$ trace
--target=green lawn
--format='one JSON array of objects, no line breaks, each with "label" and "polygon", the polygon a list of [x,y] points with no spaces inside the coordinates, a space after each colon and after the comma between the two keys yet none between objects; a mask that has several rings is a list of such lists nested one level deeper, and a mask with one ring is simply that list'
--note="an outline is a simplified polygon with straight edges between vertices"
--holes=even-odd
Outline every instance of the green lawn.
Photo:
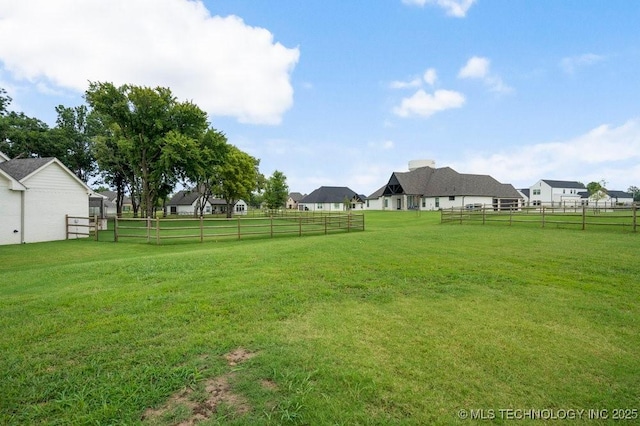
[{"label": "green lawn", "polygon": [[[582,424],[599,424],[587,418],[588,410],[606,410],[610,422],[616,409],[640,410],[640,234],[517,226],[441,225],[439,213],[393,212],[366,212],[366,231],[313,236],[165,245],[100,242],[82,240],[0,247],[0,424],[176,424],[201,419],[203,424],[472,424],[458,414],[484,415],[499,423],[514,410],[545,410],[562,415],[563,410],[584,410]],[[519,424],[542,422],[522,420]]]}]

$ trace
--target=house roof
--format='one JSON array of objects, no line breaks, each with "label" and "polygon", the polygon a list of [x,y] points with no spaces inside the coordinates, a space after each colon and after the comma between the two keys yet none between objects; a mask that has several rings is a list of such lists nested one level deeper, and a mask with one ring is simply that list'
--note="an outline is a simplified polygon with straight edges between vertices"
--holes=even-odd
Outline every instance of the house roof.
[{"label": "house roof", "polygon": [[403,194],[431,197],[450,196],[485,196],[501,198],[521,198],[521,196],[511,184],[503,184],[488,175],[464,174],[459,173],[449,167],[435,169],[430,167],[421,167],[408,172],[394,172],[384,189],[382,195]]},{"label": "house roof", "polygon": [[291,198],[294,202],[298,202],[305,197],[304,196],[304,195],[298,192],[292,192],[289,194],[289,198]]},{"label": "house roof", "polygon": [[386,185],[384,185],[373,193],[368,196],[367,199],[375,199],[380,198],[383,194],[386,187]]},{"label": "house roof", "polygon": [[166,205],[191,205],[200,197],[200,193],[196,191],[187,191],[183,190],[177,192],[170,200]]},{"label": "house roof", "polygon": [[[117,197],[117,193],[118,192],[109,190],[105,190],[97,193],[99,194],[106,197],[110,202],[115,203],[115,201]],[[131,199],[129,197],[125,196],[123,199],[123,204],[129,204],[131,203]]]},{"label": "house roof", "polygon": [[52,157],[45,158],[34,158],[14,159],[0,163],[0,168],[19,181],[23,179],[47,164],[56,160]]},{"label": "house roof", "polygon": [[607,190],[607,195],[608,195],[612,198],[628,198],[633,199],[633,194],[629,193],[625,191],[615,190]]},{"label": "house roof", "polygon": [[361,199],[361,197],[354,191],[347,187],[338,187],[322,186],[315,190],[300,200],[300,203],[341,203],[346,199],[351,200],[354,198]]},{"label": "house roof", "polygon": [[9,161],[11,159],[8,156],[1,151],[0,152],[0,163],[5,161]]},{"label": "house roof", "polygon": [[524,189],[519,189],[519,190],[525,197],[529,198],[530,196],[530,189],[528,188],[522,188]]},{"label": "house roof", "polygon": [[553,188],[563,188],[582,189],[586,189],[586,187],[582,183],[575,181],[550,180],[546,179],[542,179],[542,182],[544,182]]}]

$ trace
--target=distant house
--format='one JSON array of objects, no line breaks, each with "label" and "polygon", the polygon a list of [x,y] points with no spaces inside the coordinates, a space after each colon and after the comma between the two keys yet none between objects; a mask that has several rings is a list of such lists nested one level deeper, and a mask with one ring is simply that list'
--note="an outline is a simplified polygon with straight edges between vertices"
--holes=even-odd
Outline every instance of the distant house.
[{"label": "distant house", "polygon": [[[0,244],[11,244],[63,240],[67,238],[67,230],[66,215],[87,218],[89,214],[89,198],[93,193],[90,188],[56,158],[31,158],[10,160],[5,154],[0,153]],[[85,224],[87,219],[74,219]]]},{"label": "distant house", "polygon": [[359,209],[363,209],[364,200],[364,196],[359,194],[347,187],[342,187],[322,186],[304,197],[299,201],[298,206],[299,210],[312,211],[332,212]]},{"label": "distant house", "polygon": [[298,204],[304,197],[304,195],[298,192],[291,192],[288,197],[286,204],[286,208],[288,209],[292,209],[297,210],[298,208]]},{"label": "distant house", "polygon": [[543,179],[537,182],[529,188],[530,192],[530,196],[529,205],[534,206],[543,206],[580,205],[582,199],[581,192],[586,192],[586,187],[582,183],[575,181],[568,181]]},{"label": "distant house", "polygon": [[394,172],[387,183],[372,194],[366,200],[366,208],[373,210],[434,210],[450,208],[476,208],[482,206],[492,206],[496,209],[519,208],[523,201],[522,195],[510,184],[504,184],[487,175],[463,174],[457,172],[449,167],[439,168],[427,166],[415,168],[407,172]]},{"label": "distant house", "polygon": [[[197,210],[200,193],[194,190],[183,190],[176,193],[166,204],[166,213],[174,215],[194,215]],[[204,201],[204,214],[222,214],[226,213],[227,205],[227,200],[211,197]],[[247,214],[247,203],[243,200],[239,200],[234,204],[233,209],[234,214]]]},{"label": "distant house", "polygon": [[600,191],[596,194],[589,195],[588,191],[580,192],[581,200],[581,205],[592,206],[612,207],[619,206],[629,206],[634,203],[633,194],[624,191],[616,190],[603,190],[605,191]]},{"label": "distant house", "polygon": [[[105,204],[106,210],[105,214],[108,216],[115,216],[117,213],[117,192],[115,191],[108,190],[97,192],[106,198]],[[132,199],[126,196],[124,196],[122,204],[122,212],[124,213],[133,211]]]}]

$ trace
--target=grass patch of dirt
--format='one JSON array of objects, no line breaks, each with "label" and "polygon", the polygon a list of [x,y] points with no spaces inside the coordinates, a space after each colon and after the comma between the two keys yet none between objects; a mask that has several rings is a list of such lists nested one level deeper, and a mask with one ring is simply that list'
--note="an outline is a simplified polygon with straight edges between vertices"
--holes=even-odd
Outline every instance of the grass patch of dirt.
[{"label": "grass patch of dirt", "polygon": [[[236,373],[231,372],[220,376],[211,378],[203,382],[203,393],[190,388],[183,389],[179,392],[171,396],[163,406],[154,409],[150,408],[145,411],[141,419],[146,424],[173,424],[179,426],[191,426],[212,418],[218,411],[220,407],[224,405],[226,411],[235,417],[240,417],[250,412],[252,407],[244,396],[234,392],[230,383]],[[257,354],[243,348],[239,348],[224,355],[229,366],[233,367],[251,358]],[[270,382],[262,386],[272,388],[276,383]]]}]

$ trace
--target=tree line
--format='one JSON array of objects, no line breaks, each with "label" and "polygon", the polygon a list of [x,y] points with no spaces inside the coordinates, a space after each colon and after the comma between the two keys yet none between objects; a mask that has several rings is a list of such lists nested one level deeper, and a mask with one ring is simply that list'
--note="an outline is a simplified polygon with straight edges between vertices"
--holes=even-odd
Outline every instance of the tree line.
[{"label": "tree line", "polygon": [[84,96],[87,104],[72,108],[58,105],[56,125],[52,128],[42,121],[8,109],[12,100],[4,89],[0,88],[0,150],[11,158],[56,157],[86,183],[91,181],[104,183],[116,192],[117,215],[121,215],[124,198],[127,194],[131,199],[134,216],[153,217],[157,207],[171,195],[179,185],[191,188],[199,194],[195,214],[203,215],[207,199],[214,196],[226,200],[228,217],[232,214],[232,208],[239,199],[246,199],[258,205],[264,199],[269,209],[284,206],[288,192],[285,174],[276,170],[270,178],[265,178],[259,171],[259,160],[228,143],[225,134],[211,126],[204,111],[190,101],[179,102],[169,88],[159,87],[154,88],[131,85],[116,86],[107,82],[91,82]]}]

